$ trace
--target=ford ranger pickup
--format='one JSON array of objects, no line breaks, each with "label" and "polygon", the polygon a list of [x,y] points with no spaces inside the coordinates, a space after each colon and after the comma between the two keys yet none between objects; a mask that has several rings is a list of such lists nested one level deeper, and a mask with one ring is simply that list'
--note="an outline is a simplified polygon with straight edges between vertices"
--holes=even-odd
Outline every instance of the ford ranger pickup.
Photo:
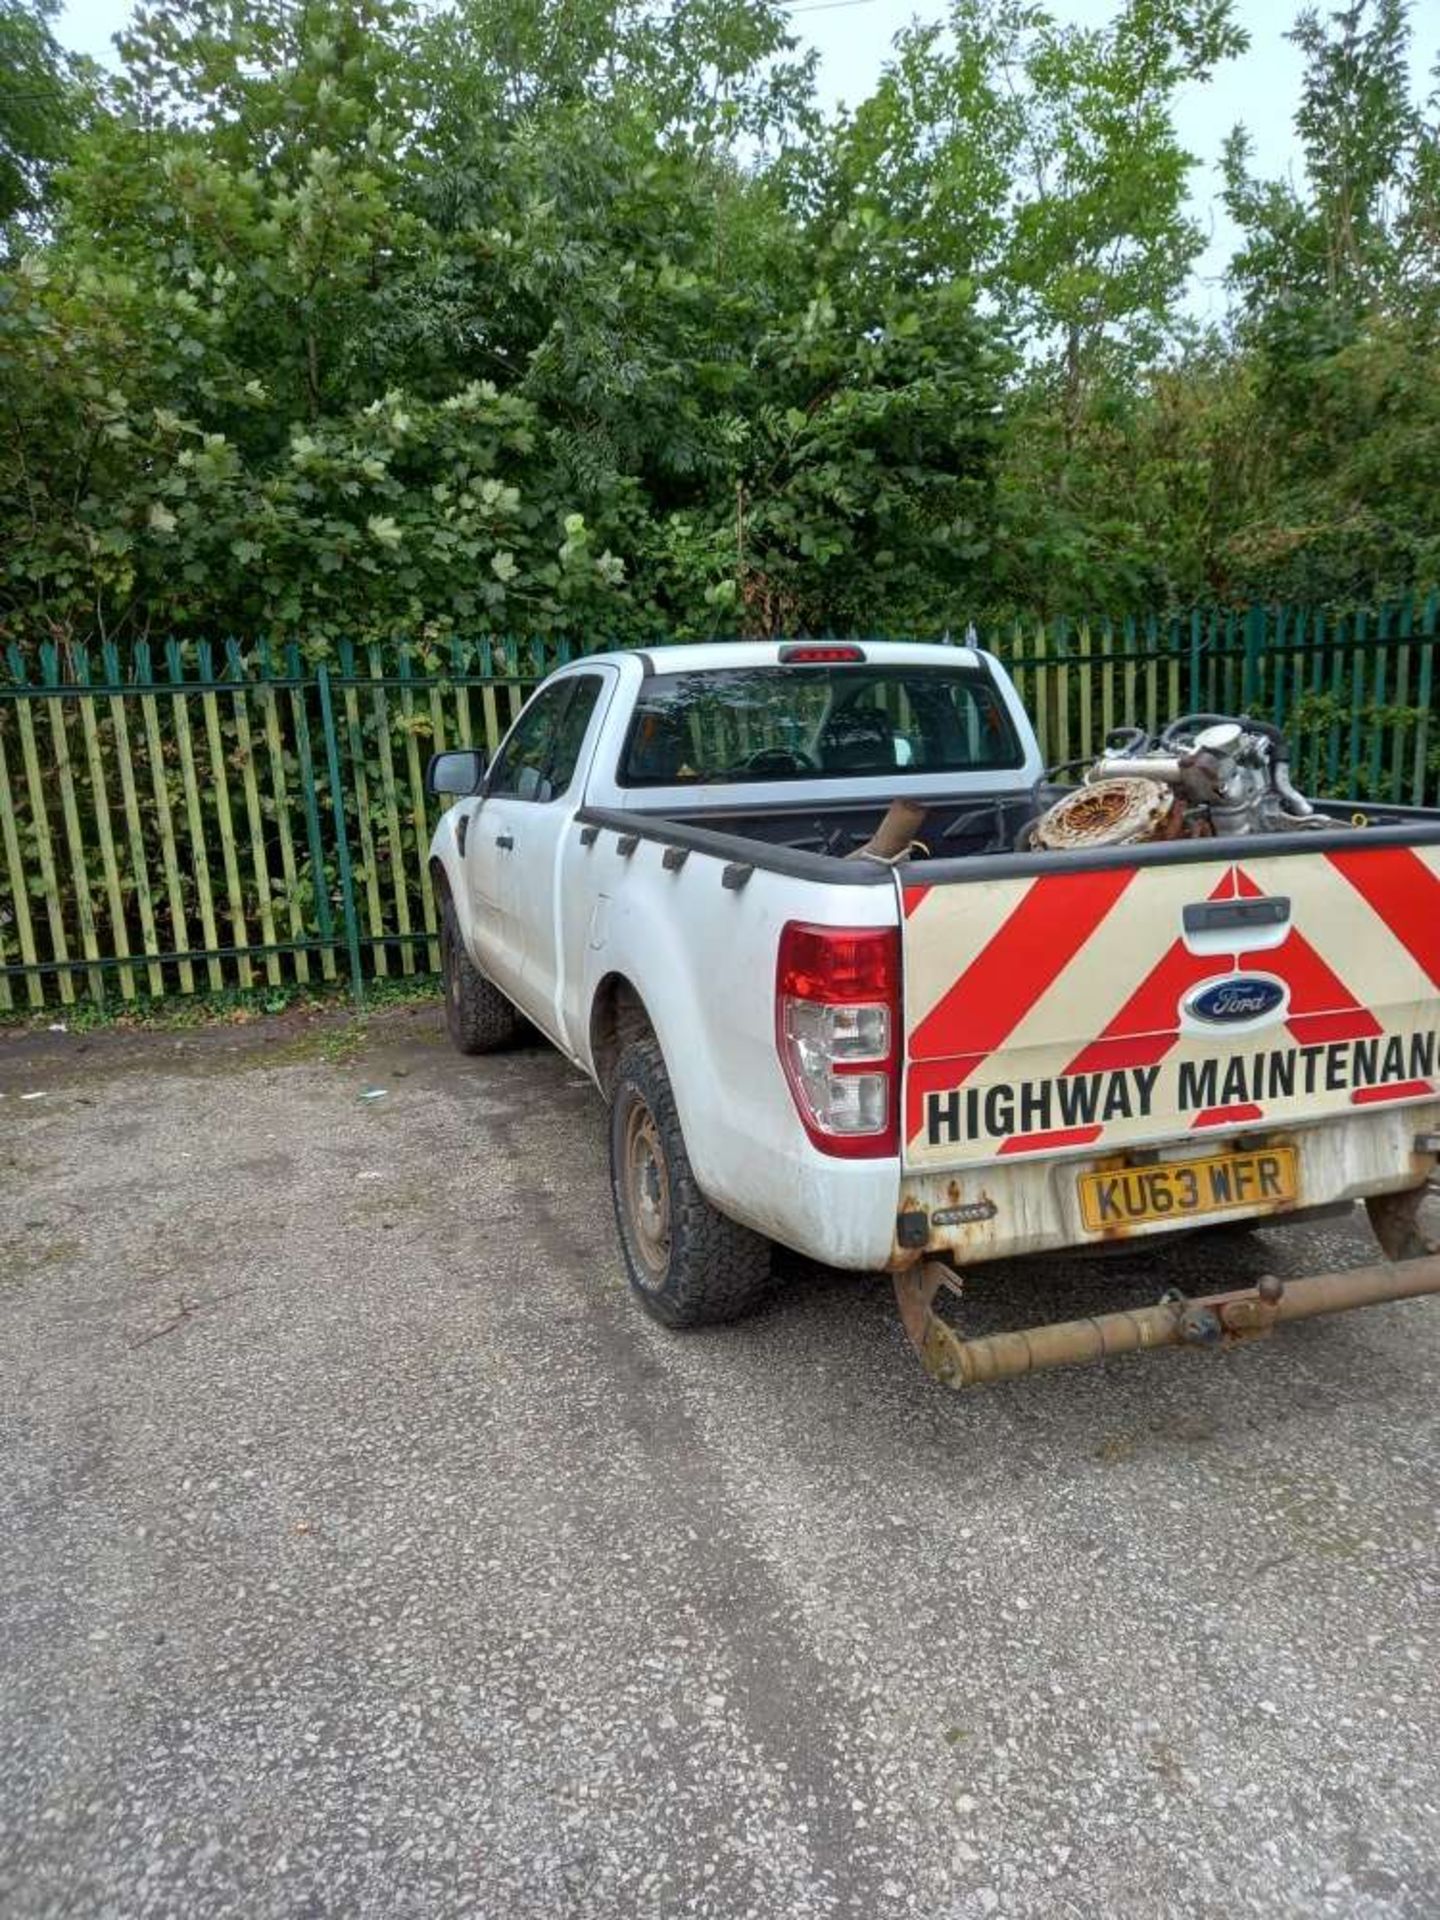
[{"label": "ford ranger pickup", "polygon": [[[1073,785],[1047,775],[1033,727],[1001,662],[974,647],[869,642],[692,644],[591,655],[560,669],[532,695],[491,760],[467,748],[433,756],[430,789],[451,798],[431,845],[450,1036],[466,1054],[503,1047],[527,1021],[591,1078],[608,1101],[611,1179],[624,1264],[641,1306],[673,1328],[736,1318],[764,1292],[776,1243],[833,1267],[893,1272],[907,1329],[934,1374],[955,1384],[1151,1344],[1225,1344],[1303,1314],[1440,1289],[1418,1214],[1440,1147],[1440,812],[1309,800],[1294,788],[1283,734],[1245,715],[1180,715],[1157,736],[1122,728]],[[966,1343],[936,1308],[970,1264],[1248,1221],[1270,1223],[1364,1201],[1387,1259],[1385,1264]]]}]

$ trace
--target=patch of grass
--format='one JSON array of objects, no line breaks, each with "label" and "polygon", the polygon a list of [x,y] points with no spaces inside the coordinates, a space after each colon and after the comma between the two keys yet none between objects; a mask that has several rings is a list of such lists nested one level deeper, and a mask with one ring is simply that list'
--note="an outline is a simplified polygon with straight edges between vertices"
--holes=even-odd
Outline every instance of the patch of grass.
[{"label": "patch of grass", "polygon": [[[353,1007],[348,981],[256,986],[125,1001],[116,996],[101,1002],[88,998],[42,1009],[20,1008],[0,1012],[0,1029],[35,1032],[60,1023],[71,1033],[105,1030],[180,1031],[218,1024],[243,1025],[265,1017],[296,1011],[336,1011]],[[439,990],[439,975],[420,973],[368,980],[365,987],[364,1012],[387,1006],[433,1001]]]},{"label": "patch of grass", "polygon": [[368,1028],[362,1017],[341,1026],[299,1031],[288,1038],[263,1048],[225,1054],[210,1063],[210,1070],[219,1073],[242,1073],[308,1063],[343,1064],[356,1057],[368,1036]]},{"label": "patch of grass", "polygon": [[81,1252],[81,1243],[73,1237],[0,1244],[0,1288],[8,1292],[20,1288],[28,1278],[45,1269],[72,1261]]}]

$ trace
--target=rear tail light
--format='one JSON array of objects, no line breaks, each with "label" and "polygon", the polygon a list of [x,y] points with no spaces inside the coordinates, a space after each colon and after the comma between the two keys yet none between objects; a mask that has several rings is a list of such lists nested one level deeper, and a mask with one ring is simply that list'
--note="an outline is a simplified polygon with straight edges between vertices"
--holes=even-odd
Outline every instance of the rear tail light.
[{"label": "rear tail light", "polygon": [[792,1095],[809,1138],[820,1151],[844,1157],[883,1157],[898,1153],[899,1007],[899,941],[894,928],[841,929],[790,922],[781,933],[777,971],[777,1045]]}]

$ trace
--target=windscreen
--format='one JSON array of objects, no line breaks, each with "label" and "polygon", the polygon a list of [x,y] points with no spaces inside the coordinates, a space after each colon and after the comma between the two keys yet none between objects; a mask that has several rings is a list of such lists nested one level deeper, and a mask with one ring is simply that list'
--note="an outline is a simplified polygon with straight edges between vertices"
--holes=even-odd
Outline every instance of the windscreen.
[{"label": "windscreen", "polygon": [[855,665],[770,665],[654,676],[643,685],[621,759],[619,783],[627,787],[853,778],[891,773],[932,774],[1013,769],[1023,764],[1023,748],[998,691],[983,666]]}]

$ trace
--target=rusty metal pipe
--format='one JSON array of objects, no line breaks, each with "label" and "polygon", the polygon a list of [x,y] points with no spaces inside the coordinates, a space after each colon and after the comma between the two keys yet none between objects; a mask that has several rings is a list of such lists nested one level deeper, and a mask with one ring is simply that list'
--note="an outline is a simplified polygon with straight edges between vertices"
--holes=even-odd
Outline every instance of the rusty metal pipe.
[{"label": "rusty metal pipe", "polygon": [[899,860],[909,849],[927,816],[927,808],[918,803],[895,799],[889,805],[886,812],[871,838],[845,857],[852,860],[869,857],[893,863]]},{"label": "rusty metal pipe", "polygon": [[928,1372],[940,1383],[957,1388],[1020,1377],[1049,1367],[1098,1361],[1119,1354],[1170,1346],[1216,1347],[1263,1335],[1279,1323],[1440,1292],[1440,1255],[1427,1258],[1282,1281],[1267,1276],[1256,1288],[1192,1299],[1165,1300],[1156,1305],[966,1340],[932,1310],[936,1292],[953,1282],[949,1271],[935,1262],[895,1274],[894,1283],[905,1329]]}]

